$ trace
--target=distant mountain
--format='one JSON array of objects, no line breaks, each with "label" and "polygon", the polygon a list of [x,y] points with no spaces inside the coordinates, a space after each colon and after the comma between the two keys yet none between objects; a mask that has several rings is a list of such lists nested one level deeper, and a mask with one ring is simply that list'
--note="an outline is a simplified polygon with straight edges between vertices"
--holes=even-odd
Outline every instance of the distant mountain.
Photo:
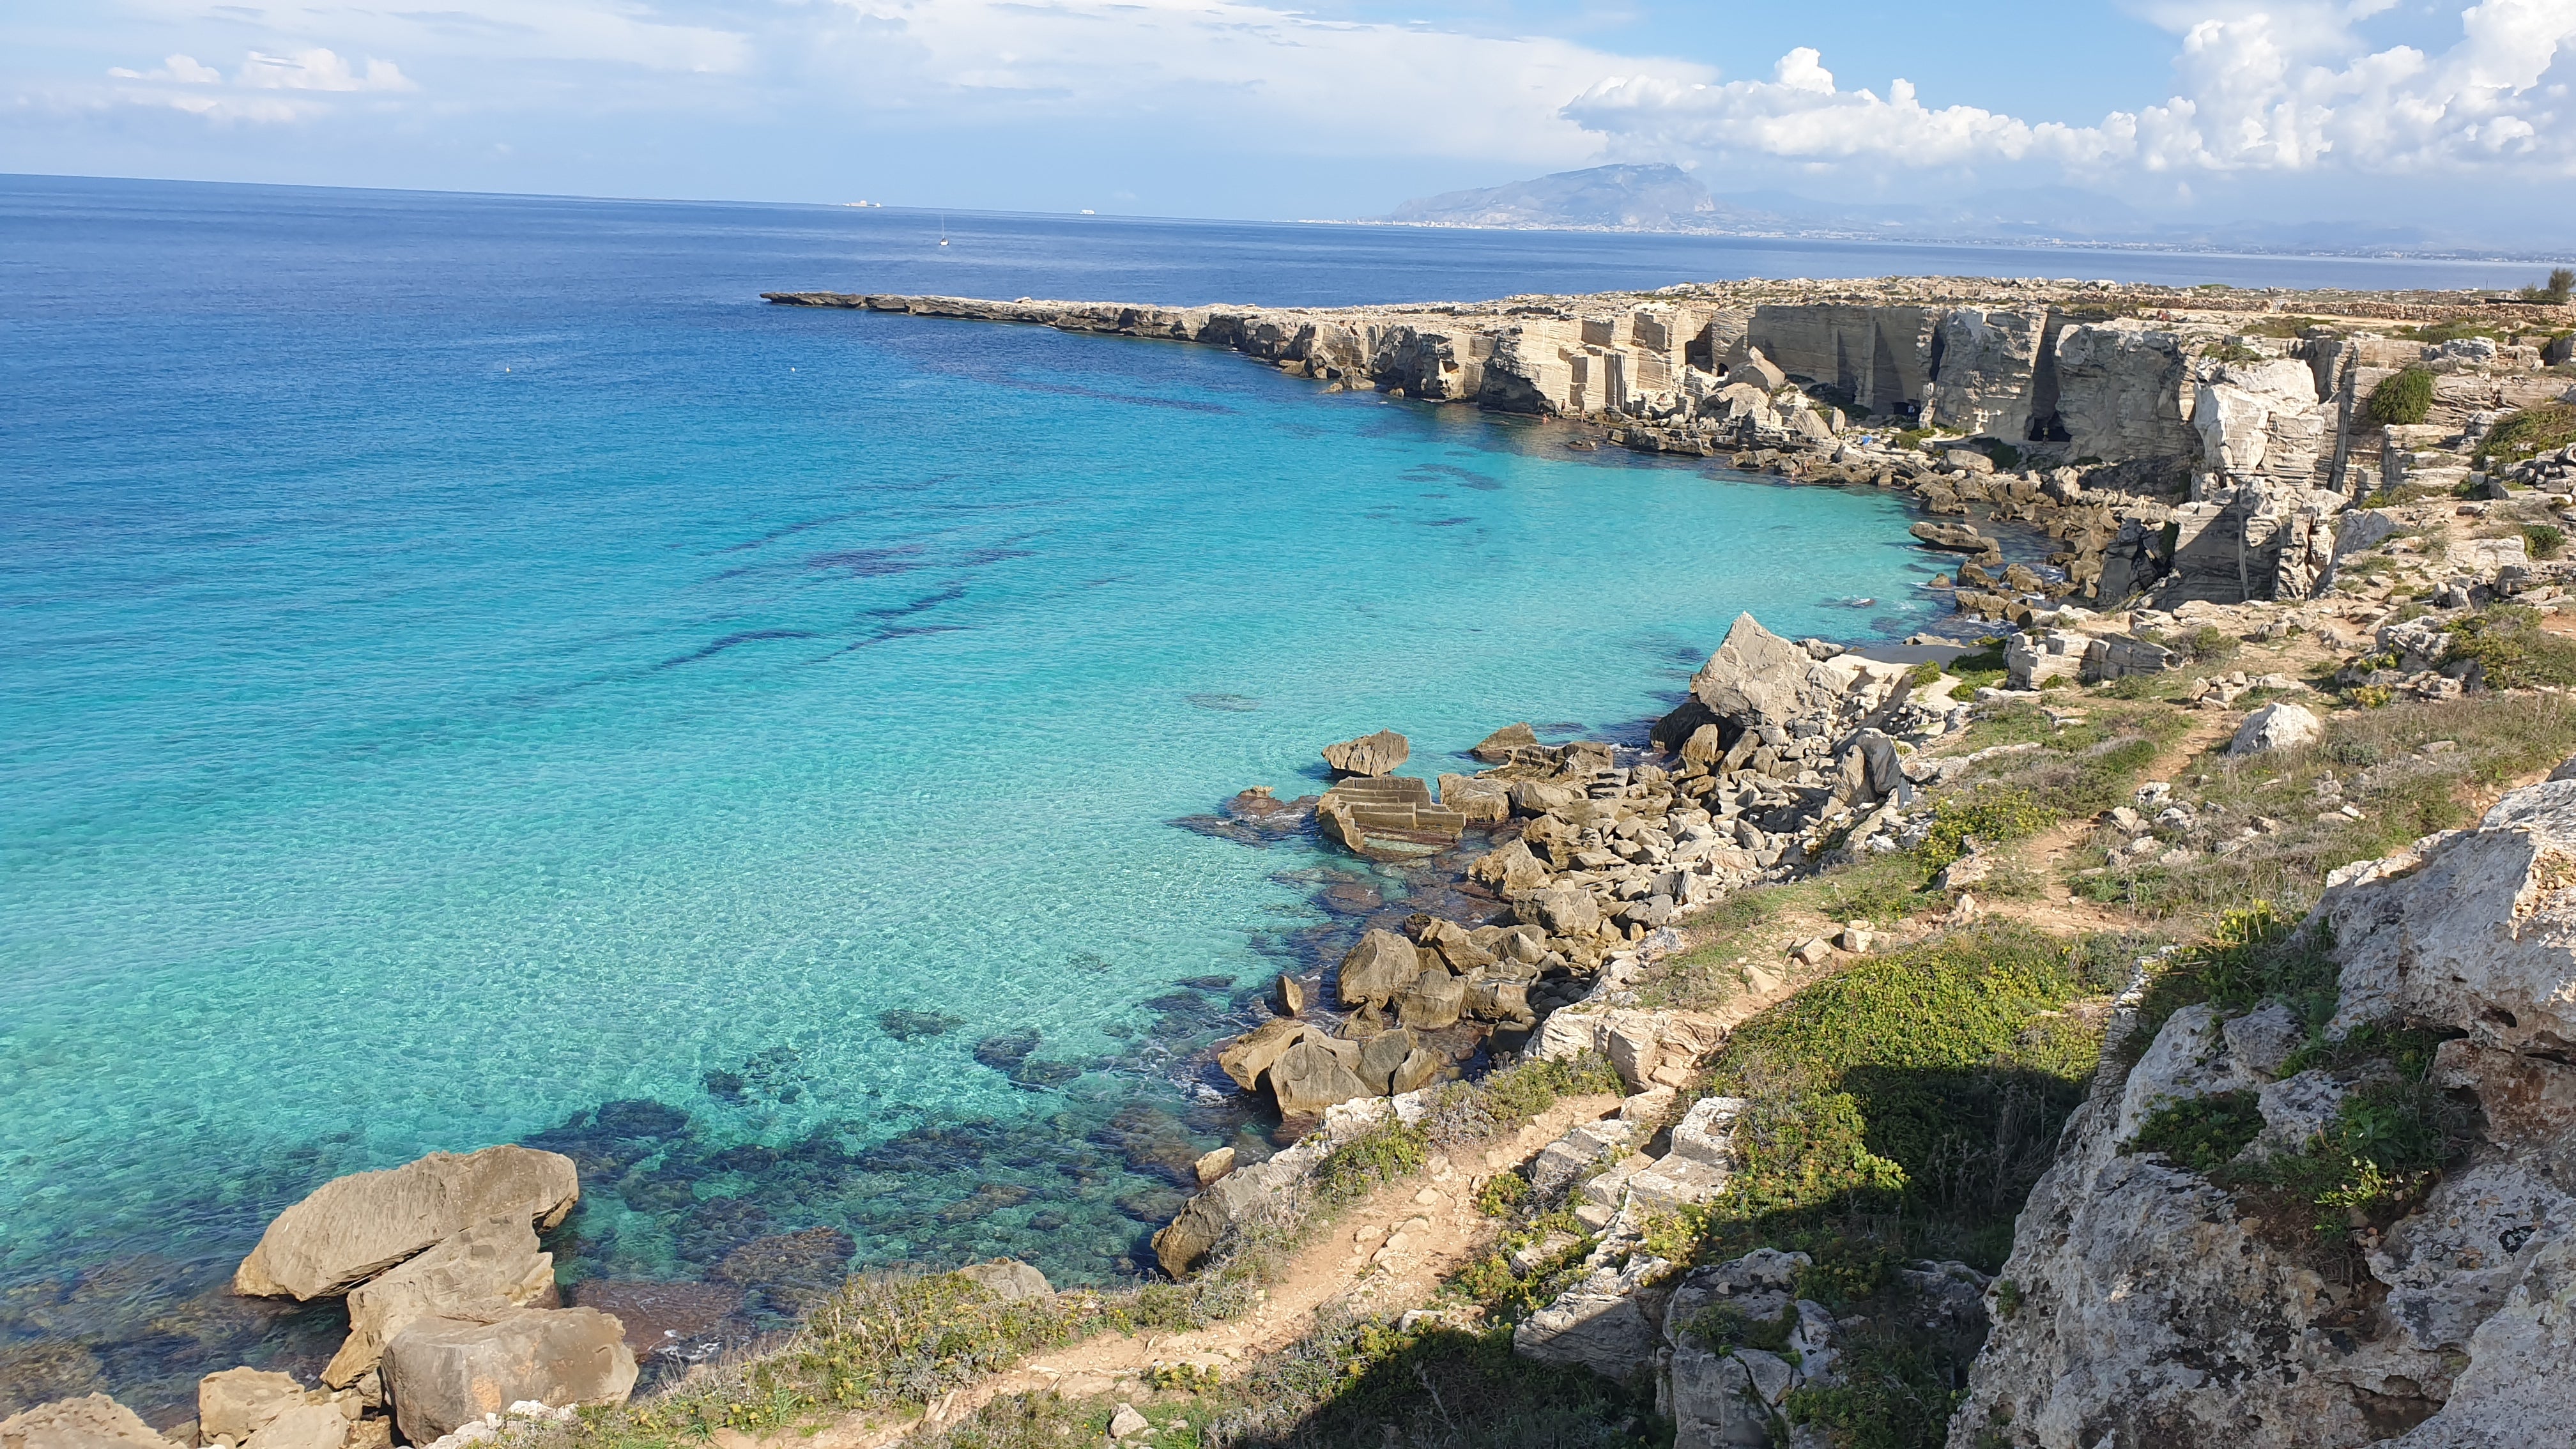
[{"label": "distant mountain", "polygon": [[1639,231],[1716,231],[1772,219],[1721,205],[1691,175],[1670,164],[1602,166],[1488,188],[1447,193],[1405,202],[1385,219],[1405,223],[1498,228],[1603,228]]},{"label": "distant mountain", "polygon": [[1782,192],[1712,195],[1695,177],[1670,164],[1600,166],[1488,188],[1453,192],[1407,201],[1381,220],[1394,223],[1508,229],[1560,229],[1923,241],[2002,242],[2351,251],[2403,250],[2476,245],[2466,239],[2419,227],[2328,220],[2218,221],[2154,216],[2117,199],[2065,186],[1996,190],[1906,204],[1833,203]]}]

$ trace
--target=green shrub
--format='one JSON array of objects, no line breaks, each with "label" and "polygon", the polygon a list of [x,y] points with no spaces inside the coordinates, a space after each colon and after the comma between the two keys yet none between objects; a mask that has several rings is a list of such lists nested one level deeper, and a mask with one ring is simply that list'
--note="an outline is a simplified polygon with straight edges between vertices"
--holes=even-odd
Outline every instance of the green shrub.
[{"label": "green shrub", "polygon": [[1423,1128],[1390,1121],[1378,1125],[1334,1148],[1316,1166],[1313,1179],[1317,1196],[1329,1204],[1344,1204],[1358,1200],[1387,1180],[1419,1170],[1428,1159],[1429,1135]]},{"label": "green shrub", "polygon": [[2524,409],[2504,419],[2491,429],[2474,453],[2474,460],[2481,465],[2510,465],[2576,442],[2576,404],[2557,402]]},{"label": "green shrub", "polygon": [[2366,404],[2366,411],[2372,421],[2382,426],[2421,424],[2429,414],[2433,393],[2433,374],[2426,368],[2410,367],[2381,380],[2374,388]]},{"label": "green shrub", "polygon": [[2305,931],[2299,918],[2279,912],[2270,901],[2258,900],[2248,907],[2224,913],[2206,939],[2172,955],[2148,982],[2134,1026],[2124,1045],[2132,1057],[2145,1048],[2174,1012],[2201,1001],[2241,1011],[2277,998],[2304,1016],[2314,1015],[2321,1000],[2329,1005],[2339,977],[2324,930]]},{"label": "green shrub", "polygon": [[2241,339],[2231,338],[2207,344],[2201,354],[2202,358],[2225,363],[2250,363],[2263,360],[2264,354],[2247,345]]},{"label": "green shrub", "polygon": [[[1710,1260],[1768,1245],[1837,1256],[1850,1276],[1840,1297],[1864,1297],[1880,1272],[1876,1257],[1900,1249],[1997,1262],[2009,1245],[2011,1217],[2054,1151],[2057,1130],[2081,1097],[2099,1058],[2098,1036],[2084,1018],[2049,1015],[2089,989],[2064,945],[2021,926],[2000,926],[1950,936],[1858,963],[1741,1026],[1711,1066],[1711,1090],[1748,1099],[1736,1132],[1740,1165],[1719,1201],[1685,1211],[1655,1249]],[[1880,1242],[1850,1225],[1873,1214],[1893,1215],[1898,1242]]]},{"label": "green shrub", "polygon": [[2327,1240],[2341,1240],[2357,1225],[2388,1222],[2408,1210],[2475,1138],[2470,1113],[2426,1080],[2402,1076],[2363,1083],[2346,1098],[2332,1124],[2298,1153],[2281,1155],[2235,1174],[2240,1184],[2273,1190],[2305,1204],[2313,1212],[2312,1229]]},{"label": "green shrub", "polygon": [[2529,556],[2536,560],[2556,559],[2563,551],[2566,537],[2564,531],[2552,525],[2528,523],[2520,526]]},{"label": "green shrub", "polygon": [[2206,1175],[2229,1163],[2262,1132],[2264,1122],[2252,1091],[2238,1091],[2188,1099],[2158,1107],[2141,1126],[2135,1140],[2122,1148],[2123,1152],[2160,1153],[2179,1167]]},{"label": "green shrub", "polygon": [[2023,790],[1980,790],[1942,800],[1932,808],[1930,831],[1915,853],[1925,873],[1934,874],[1967,853],[1970,840],[1989,847],[2026,838],[2054,824],[2062,815]]},{"label": "green shrub", "polygon": [[2234,658],[2242,650],[2242,641],[2235,636],[2215,626],[2205,625],[2199,627],[2183,642],[2183,646],[2196,663],[2220,663]]},{"label": "green shrub", "polygon": [[1793,1305],[1785,1302],[1771,1319],[1756,1319],[1732,1304],[1718,1303],[1704,1309],[1683,1326],[1683,1333],[1715,1353],[1723,1354],[1745,1348],[1777,1353],[1785,1349],[1798,1321]]},{"label": "green shrub", "polygon": [[2451,642],[2447,660],[2475,660],[2481,668],[2483,682],[2491,690],[2576,685],[2576,641],[2543,630],[2538,612],[2516,606],[2494,605],[2449,627]]},{"label": "green shrub", "polygon": [[2565,305],[2570,299],[2571,290],[2576,290],[2576,269],[2561,267],[2551,270],[2542,286],[2523,288],[2518,295],[2521,301],[2551,305]]}]

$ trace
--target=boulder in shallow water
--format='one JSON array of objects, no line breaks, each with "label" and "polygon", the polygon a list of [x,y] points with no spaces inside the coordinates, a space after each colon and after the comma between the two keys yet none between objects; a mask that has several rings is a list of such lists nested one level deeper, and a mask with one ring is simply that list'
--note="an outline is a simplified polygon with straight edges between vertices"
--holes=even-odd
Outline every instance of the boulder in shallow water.
[{"label": "boulder in shallow water", "polygon": [[467,1311],[501,1312],[533,1302],[551,1306],[556,1298],[552,1255],[539,1250],[537,1237],[529,1221],[514,1214],[481,1222],[358,1287],[348,1295],[351,1332],[322,1374],[325,1385],[346,1387],[379,1363],[386,1343],[417,1319]]},{"label": "boulder in shallow water", "polygon": [[1409,740],[1395,731],[1382,730],[1376,733],[1325,747],[1322,754],[1327,764],[1336,772],[1343,775],[1374,777],[1390,774],[1409,758]]},{"label": "boulder in shallow water", "polygon": [[1346,1011],[1368,1004],[1383,1006],[1414,979],[1422,969],[1417,948],[1400,934],[1382,929],[1369,931],[1344,958],[1337,974],[1337,994]]},{"label": "boulder in shallow water", "polygon": [[1350,1045],[1309,1037],[1282,1054],[1269,1070],[1268,1079],[1281,1114],[1289,1116],[1311,1116],[1341,1102],[1374,1095],[1352,1068],[1333,1047]]},{"label": "boulder in shallow water", "polygon": [[287,1296],[301,1301],[340,1293],[485,1219],[514,1215],[547,1229],[560,1224],[579,1197],[578,1175],[570,1157],[506,1144],[467,1154],[432,1153],[403,1167],[336,1178],[279,1215],[233,1275],[233,1291],[249,1296]]},{"label": "boulder in shallow water", "polygon": [[1306,1023],[1284,1019],[1274,1019],[1245,1034],[1219,1052],[1218,1065],[1242,1090],[1251,1091],[1258,1086],[1262,1077],[1281,1056],[1314,1033]]},{"label": "boulder in shallow water", "polygon": [[0,1449],[177,1449],[169,1441],[151,1429],[137,1414],[103,1393],[45,1403],[0,1420]]},{"label": "boulder in shallow water", "polygon": [[1013,1302],[1049,1296],[1055,1291],[1042,1272],[1031,1265],[1012,1259],[996,1259],[985,1262],[970,1264],[957,1270],[958,1274],[990,1290],[1004,1302]]},{"label": "boulder in shallow water", "polygon": [[436,1317],[415,1322],[393,1339],[383,1361],[385,1387],[402,1434],[413,1444],[427,1444],[463,1424],[529,1399],[557,1407],[622,1404],[637,1381],[637,1364],[617,1319],[594,1309],[521,1308],[489,1321]]},{"label": "boulder in shallow water", "polygon": [[1503,726],[1473,747],[1470,753],[1479,760],[1493,764],[1510,763],[1518,750],[1541,748],[1531,726],[1526,721]]}]

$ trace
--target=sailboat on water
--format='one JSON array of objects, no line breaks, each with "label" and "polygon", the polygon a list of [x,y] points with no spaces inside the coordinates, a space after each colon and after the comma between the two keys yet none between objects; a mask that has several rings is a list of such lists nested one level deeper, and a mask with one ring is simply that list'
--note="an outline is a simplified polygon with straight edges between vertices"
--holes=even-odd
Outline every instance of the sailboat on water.
[{"label": "sailboat on water", "polygon": [[938,245],[943,248],[947,247],[951,244],[945,228],[944,212],[940,217],[940,234]]}]

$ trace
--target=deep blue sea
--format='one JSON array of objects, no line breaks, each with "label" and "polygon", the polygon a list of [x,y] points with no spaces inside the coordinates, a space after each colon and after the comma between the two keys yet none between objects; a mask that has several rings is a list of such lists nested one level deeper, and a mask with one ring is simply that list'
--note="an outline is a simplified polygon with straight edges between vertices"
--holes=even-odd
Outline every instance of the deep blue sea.
[{"label": "deep blue sea", "polygon": [[1935,619],[1894,502],[1565,447],[1559,428],[1316,388],[1228,354],[1162,343],[762,305],[760,290],[827,288],[1313,305],[1662,284],[1691,277],[1982,271],[2252,281],[2492,284],[2496,268],[972,215],[887,211],[404,194],[4,177],[0,186],[0,1408],[104,1387],[169,1420],[200,1373],[246,1361],[310,1368],[337,1340],[336,1313],[240,1303],[219,1285],[271,1214],[327,1177],[440,1150],[530,1139],[576,1154],[588,1196],[555,1248],[572,1290],[705,1345],[773,1326],[844,1268],[1019,1255],[1070,1281],[1130,1276],[1201,1150],[1267,1136],[1191,1054],[1253,1016],[1270,975],[1330,956],[1375,914],[1424,905],[1425,880],[1288,842],[1263,848],[1176,825],[1249,785],[1314,790],[1323,743],[1386,726],[1407,732],[1426,774],[1503,722],[1633,736],[1744,608],[1784,633],[1856,638],[1907,633]]}]

